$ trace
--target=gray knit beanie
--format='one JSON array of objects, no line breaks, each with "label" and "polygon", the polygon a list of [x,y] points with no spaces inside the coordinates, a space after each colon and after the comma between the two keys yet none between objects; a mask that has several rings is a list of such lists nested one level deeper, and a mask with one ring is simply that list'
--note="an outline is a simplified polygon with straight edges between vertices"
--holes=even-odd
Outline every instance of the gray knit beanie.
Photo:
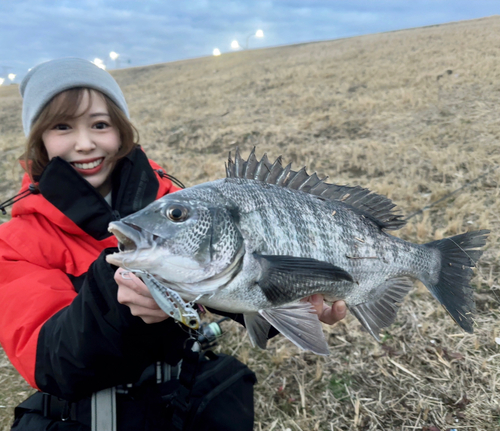
[{"label": "gray knit beanie", "polygon": [[111,75],[91,62],[80,58],[62,58],[42,63],[31,69],[21,82],[20,91],[23,101],[22,121],[25,135],[28,136],[32,126],[45,106],[58,94],[66,90],[77,87],[84,87],[98,90],[107,96],[129,117],[128,107],[120,87]]}]

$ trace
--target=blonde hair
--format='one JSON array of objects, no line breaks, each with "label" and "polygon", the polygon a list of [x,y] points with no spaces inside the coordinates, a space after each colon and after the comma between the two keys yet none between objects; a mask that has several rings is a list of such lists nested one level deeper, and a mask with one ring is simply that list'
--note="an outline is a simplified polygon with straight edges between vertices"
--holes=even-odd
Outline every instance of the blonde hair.
[{"label": "blonde hair", "polygon": [[[119,131],[121,144],[120,149],[113,159],[118,160],[127,155],[139,143],[139,135],[137,130],[132,124],[123,111],[108,97],[99,91],[84,87],[80,87],[67,90],[60,93],[51,100],[44,108],[32,126],[26,142],[24,154],[21,157],[25,164],[25,168],[33,184],[35,182],[35,178],[41,175],[49,161],[48,155],[44,144],[42,138],[44,132],[58,123],[71,120],[85,114],[90,108],[94,94],[99,94],[104,98],[108,111],[112,125]],[[85,94],[88,94],[88,105],[84,111],[80,114],[76,115]]]}]

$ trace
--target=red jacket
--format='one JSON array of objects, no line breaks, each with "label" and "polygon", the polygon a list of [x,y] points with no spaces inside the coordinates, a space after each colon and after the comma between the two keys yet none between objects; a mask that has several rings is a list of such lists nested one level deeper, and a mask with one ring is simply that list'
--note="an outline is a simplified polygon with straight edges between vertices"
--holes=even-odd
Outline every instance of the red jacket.
[{"label": "red jacket", "polygon": [[[108,268],[103,257],[99,266],[88,272],[91,264],[97,265],[98,258],[105,249],[117,246],[116,238],[107,232],[107,225],[109,221],[136,211],[155,199],[178,189],[167,179],[161,177],[157,171],[161,168],[153,161],[147,163],[145,154],[137,148],[124,160],[114,181],[112,210],[91,186],[68,164],[60,159],[53,159],[40,178],[40,193],[29,195],[13,205],[11,221],[0,225],[0,342],[11,362],[32,387],[70,398],[79,398],[103,387],[108,387],[139,375],[143,366],[158,354],[149,352],[147,358],[136,358],[137,368],[131,375],[124,369],[109,378],[107,368],[119,357],[127,355],[134,345],[128,345],[128,339],[132,338],[136,344],[142,342],[141,337],[147,338],[150,330],[124,307],[117,303],[114,281],[110,279],[115,268]],[[21,191],[28,189],[30,179],[24,175]],[[108,345],[96,347],[101,336]],[[99,271],[106,274],[99,283]],[[137,348],[148,349],[139,344]]]}]

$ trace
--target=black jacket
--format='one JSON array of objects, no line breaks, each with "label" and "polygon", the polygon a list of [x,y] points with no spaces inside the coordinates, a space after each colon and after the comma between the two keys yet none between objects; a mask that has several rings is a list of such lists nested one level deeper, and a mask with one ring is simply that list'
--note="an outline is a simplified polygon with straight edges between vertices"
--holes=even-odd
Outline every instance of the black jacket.
[{"label": "black jacket", "polygon": [[[78,403],[87,410],[91,394],[104,388],[137,382],[147,367],[158,361],[175,364],[181,359],[184,342],[188,336],[187,332],[172,319],[149,325],[131,314],[129,307],[117,303],[117,286],[113,278],[116,268],[105,261],[105,255],[116,250],[107,248],[91,264],[85,273],[65,271],[77,294],[72,301],[54,314],[44,322],[37,337],[34,377],[38,389],[68,402]],[[113,174],[113,204],[111,208],[95,189],[86,182],[68,163],[58,158],[52,159],[39,180],[40,196],[32,196],[40,202],[42,198],[74,223],[90,237],[105,245],[110,241],[107,229],[109,222],[132,213],[146,206],[166,191],[175,190],[168,179],[163,179],[153,168],[158,166],[148,160],[143,151],[138,147],[119,163]],[[74,245],[60,253],[69,253],[82,265],[81,259],[88,259],[88,255],[79,252]],[[40,302],[41,312],[50,313],[50,300]],[[55,252],[49,240],[41,236],[47,243],[47,253]],[[36,415],[27,415],[23,421],[36,422]],[[23,427],[20,419],[15,422],[18,429],[31,429]],[[34,429],[44,429],[41,422]],[[31,205],[27,197],[23,205]],[[12,229],[19,224],[12,223]],[[26,412],[18,408],[18,413]],[[42,267],[48,264],[40,262]]]}]

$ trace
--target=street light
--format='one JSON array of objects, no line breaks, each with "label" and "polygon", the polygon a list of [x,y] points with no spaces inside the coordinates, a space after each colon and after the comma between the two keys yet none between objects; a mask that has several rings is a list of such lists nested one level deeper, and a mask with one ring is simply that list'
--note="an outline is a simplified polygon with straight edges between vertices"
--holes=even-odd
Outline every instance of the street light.
[{"label": "street light", "polygon": [[220,50],[217,48],[216,47],[213,51],[213,56],[220,56],[221,54]]},{"label": "street light", "polygon": [[106,69],[106,67],[103,62],[104,61],[98,58],[95,58],[93,62],[95,65],[104,70]]},{"label": "street light", "polygon": [[11,82],[13,82],[16,76],[17,75],[13,73],[9,73],[11,74],[8,74],[8,77]]},{"label": "street light", "polygon": [[241,47],[238,42],[237,40],[233,40],[231,43],[231,48],[235,50],[240,49]]},{"label": "street light", "polygon": [[0,78],[0,86],[4,83],[5,79],[4,78]]},{"label": "street light", "polygon": [[253,33],[247,36],[246,41],[245,49],[248,49],[249,41],[250,37],[263,38],[264,36],[263,30],[259,29],[253,35]]},{"label": "street light", "polygon": [[115,62],[115,68],[118,69],[118,60],[119,54],[113,51],[112,50],[109,54],[110,58]]}]

